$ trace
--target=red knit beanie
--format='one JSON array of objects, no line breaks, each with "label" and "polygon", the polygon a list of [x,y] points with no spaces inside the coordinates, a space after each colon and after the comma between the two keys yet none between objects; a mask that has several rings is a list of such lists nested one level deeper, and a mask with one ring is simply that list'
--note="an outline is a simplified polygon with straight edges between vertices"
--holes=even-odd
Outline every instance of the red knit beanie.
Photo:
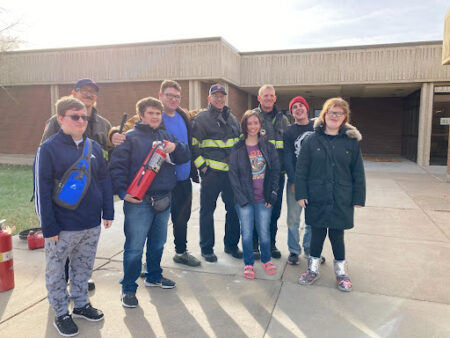
[{"label": "red knit beanie", "polygon": [[303,97],[299,96],[297,96],[290,101],[289,106],[289,110],[290,114],[292,114],[292,110],[291,110],[293,105],[298,102],[302,103],[306,108],[308,112],[309,110],[309,106],[307,102]]}]

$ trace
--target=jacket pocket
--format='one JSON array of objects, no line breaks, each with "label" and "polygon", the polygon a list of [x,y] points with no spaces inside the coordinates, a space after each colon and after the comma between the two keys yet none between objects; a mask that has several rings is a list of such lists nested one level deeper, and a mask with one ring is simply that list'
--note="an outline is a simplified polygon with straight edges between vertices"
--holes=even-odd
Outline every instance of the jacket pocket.
[{"label": "jacket pocket", "polygon": [[325,202],[327,198],[326,187],[326,181],[324,180],[313,179],[308,182],[308,197],[309,197],[308,201],[311,202],[317,202],[315,203],[321,202]]},{"label": "jacket pocket", "polygon": [[342,205],[348,206],[352,204],[352,198],[353,194],[352,189],[352,184],[350,181],[342,180],[337,180],[336,183],[334,191],[335,193],[335,198],[336,202]]}]

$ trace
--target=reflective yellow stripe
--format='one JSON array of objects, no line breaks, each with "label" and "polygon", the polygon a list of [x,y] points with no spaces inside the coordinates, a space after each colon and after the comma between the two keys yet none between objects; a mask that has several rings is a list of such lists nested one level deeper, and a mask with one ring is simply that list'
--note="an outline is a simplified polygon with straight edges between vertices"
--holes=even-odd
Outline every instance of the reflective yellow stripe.
[{"label": "reflective yellow stripe", "polygon": [[198,169],[200,167],[205,163],[205,159],[202,156],[198,156],[194,161],[194,163]]},{"label": "reflective yellow stripe", "polygon": [[216,161],[208,159],[206,159],[206,161],[207,165],[213,169],[223,171],[228,171],[229,168],[227,163]]},{"label": "reflective yellow stripe", "polygon": [[239,142],[239,138],[235,138],[227,139],[226,141],[220,140],[206,139],[201,142],[199,146],[201,148],[228,148],[233,147],[235,143]]},{"label": "reflective yellow stripe", "polygon": [[106,161],[108,161],[109,155],[108,151],[102,148],[103,156]]},{"label": "reflective yellow stripe", "polygon": [[192,140],[192,146],[198,145],[199,143],[197,139],[193,137]]},{"label": "reflective yellow stripe", "polygon": [[274,145],[276,149],[284,149],[284,145],[283,141],[280,141],[270,140],[268,141]]}]

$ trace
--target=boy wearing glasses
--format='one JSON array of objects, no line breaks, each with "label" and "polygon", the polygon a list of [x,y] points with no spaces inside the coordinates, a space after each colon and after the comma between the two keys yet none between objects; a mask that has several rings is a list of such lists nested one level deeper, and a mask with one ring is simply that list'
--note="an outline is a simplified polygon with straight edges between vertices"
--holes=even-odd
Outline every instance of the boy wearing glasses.
[{"label": "boy wearing glasses", "polygon": [[70,97],[62,97],[56,104],[57,114],[56,119],[61,128],[59,132],[52,136],[38,148],[34,166],[35,205],[45,239],[46,271],[45,275],[49,301],[56,314],[54,325],[62,336],[72,336],[78,334],[78,328],[68,311],[68,303],[69,299],[65,274],[65,261],[69,258],[70,299],[74,302],[73,316],[93,321],[103,320],[104,314],[90,305],[88,297],[88,281],[91,276],[95,259],[100,232],[101,219],[106,229],[112,225],[114,214],[112,186],[106,163],[99,144],[91,139],[90,178],[87,189],[79,205],[73,210],[54,203],[53,194],[56,180],[61,180],[65,173],[83,154],[87,139],[84,135],[88,124],[88,117],[85,105],[80,100]]}]

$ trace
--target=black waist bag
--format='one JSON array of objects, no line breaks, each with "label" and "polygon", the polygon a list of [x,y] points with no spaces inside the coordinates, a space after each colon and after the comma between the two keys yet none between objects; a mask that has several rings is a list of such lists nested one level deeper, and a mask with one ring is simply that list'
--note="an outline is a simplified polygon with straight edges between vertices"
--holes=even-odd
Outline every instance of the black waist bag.
[{"label": "black waist bag", "polygon": [[90,163],[92,151],[92,144],[90,139],[86,138],[82,155],[64,174],[61,180],[55,180],[53,192],[53,200],[57,205],[67,209],[74,210],[78,207],[87,192],[91,179],[91,167]]},{"label": "black waist bag", "polygon": [[145,197],[147,201],[155,212],[158,213],[162,212],[166,210],[170,207],[171,197],[170,193],[167,194],[159,196],[147,196]]}]

